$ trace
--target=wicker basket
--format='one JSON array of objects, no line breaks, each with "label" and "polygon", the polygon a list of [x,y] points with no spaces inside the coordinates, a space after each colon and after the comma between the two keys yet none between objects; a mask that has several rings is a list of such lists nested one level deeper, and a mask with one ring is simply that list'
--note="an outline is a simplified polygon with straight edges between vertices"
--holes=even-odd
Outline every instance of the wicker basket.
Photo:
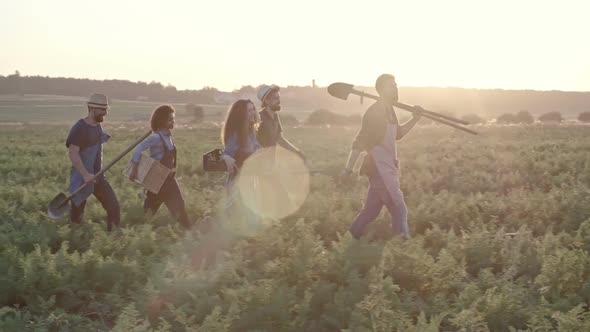
[{"label": "wicker basket", "polygon": [[[137,178],[133,181],[142,185],[147,190],[155,194],[158,193],[167,177],[171,174],[172,170],[164,166],[158,161],[146,156],[142,154],[139,162]],[[133,166],[133,164],[130,160],[123,173],[128,178],[130,174]]]}]

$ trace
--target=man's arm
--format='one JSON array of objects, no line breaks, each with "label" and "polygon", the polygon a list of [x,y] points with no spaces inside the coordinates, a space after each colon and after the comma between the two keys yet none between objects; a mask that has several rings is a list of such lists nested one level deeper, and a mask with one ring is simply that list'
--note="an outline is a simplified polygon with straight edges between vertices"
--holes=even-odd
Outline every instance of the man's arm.
[{"label": "man's arm", "polygon": [[282,134],[283,133],[279,133],[279,138],[278,136],[277,142],[280,146],[288,150],[298,154],[302,155],[301,151],[285,138]]},{"label": "man's arm", "polygon": [[352,170],[358,159],[361,153],[361,150],[358,150],[352,149],[349,154],[348,157],[345,168],[346,173],[347,172],[352,172]]},{"label": "man's arm", "polygon": [[375,110],[372,106],[364,113],[362,118],[361,127],[354,140],[352,144],[351,150],[348,156],[345,168],[345,172],[351,172],[359,157],[362,151],[367,150],[369,146],[371,131],[375,129],[374,122],[378,120],[375,116]]},{"label": "man's arm", "polygon": [[399,125],[396,137],[397,140],[401,140],[404,136],[408,134],[412,128],[416,125],[416,123],[420,120],[421,116],[420,110],[422,110],[422,107],[418,106],[414,107],[419,111],[414,113],[413,112],[412,118],[403,124]]},{"label": "man's arm", "polygon": [[365,113],[362,118],[361,127],[354,140],[352,144],[351,150],[349,153],[343,174],[343,176],[348,176],[352,175],[352,171],[362,151],[367,150],[369,146],[371,132],[374,128],[373,122],[376,120],[375,115],[375,108],[369,108]]},{"label": "man's arm", "polygon": [[225,143],[222,158],[224,160],[228,172],[231,173],[235,172],[237,169],[236,156],[239,150],[240,146],[239,146],[236,133],[233,133],[228,139]]},{"label": "man's arm", "polygon": [[283,130],[281,120],[277,113],[276,115],[276,119],[278,123],[278,136],[276,142],[278,145],[288,150],[297,154],[305,161],[305,157],[302,152],[283,136]]},{"label": "man's arm", "polygon": [[83,164],[79,154],[80,148],[78,145],[70,144],[68,148],[68,155],[71,162],[73,166],[82,176],[85,182],[90,182],[94,180],[94,175],[87,171]]}]

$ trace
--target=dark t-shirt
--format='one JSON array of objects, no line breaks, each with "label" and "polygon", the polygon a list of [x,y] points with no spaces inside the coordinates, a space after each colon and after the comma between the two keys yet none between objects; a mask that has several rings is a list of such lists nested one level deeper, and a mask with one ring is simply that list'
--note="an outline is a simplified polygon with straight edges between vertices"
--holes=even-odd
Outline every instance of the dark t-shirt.
[{"label": "dark t-shirt", "polygon": [[259,112],[261,120],[260,126],[257,133],[257,139],[261,146],[266,147],[275,146],[280,135],[282,131],[282,127],[279,116],[276,112],[274,117],[270,116],[265,110],[261,110],[263,111]]},{"label": "dark t-shirt", "polygon": [[[71,129],[65,143],[68,148],[72,144],[78,146],[82,150],[90,146],[96,145],[101,143],[102,131],[100,124],[93,126],[87,124],[84,119],[80,119]],[[102,154],[99,148],[98,150],[94,165],[94,172],[97,173],[101,168],[102,162],[101,158]]]},{"label": "dark t-shirt", "polygon": [[398,119],[393,107],[385,105],[379,101],[372,104],[363,116],[361,127],[352,145],[352,149],[364,151],[368,151],[377,145],[382,143],[386,130],[388,124],[399,124]]},{"label": "dark t-shirt", "polygon": [[[376,101],[363,115],[361,128],[358,133],[352,145],[352,149],[357,150],[365,151],[369,152],[374,147],[382,143],[387,129],[387,124],[395,124],[399,125],[398,119],[393,107],[385,105],[379,101]],[[359,173],[362,175],[367,175],[376,174],[376,167],[370,154],[367,154],[363,159]]]}]

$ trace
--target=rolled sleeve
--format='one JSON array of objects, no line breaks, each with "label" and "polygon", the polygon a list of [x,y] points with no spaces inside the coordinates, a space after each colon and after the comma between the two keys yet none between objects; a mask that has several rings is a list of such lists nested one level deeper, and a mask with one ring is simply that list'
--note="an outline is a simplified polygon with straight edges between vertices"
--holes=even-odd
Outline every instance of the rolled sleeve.
[{"label": "rolled sleeve", "polygon": [[80,147],[84,147],[84,133],[79,122],[78,121],[71,129],[66,140],[65,144],[68,149],[70,145],[74,145]]},{"label": "rolled sleeve", "polygon": [[138,145],[134,150],[134,152],[132,156],[132,162],[137,163],[139,162],[141,155],[143,151],[152,147],[158,144],[159,142],[159,138],[157,134],[152,134]]},{"label": "rolled sleeve", "polygon": [[235,133],[230,136],[225,145],[224,148],[223,154],[231,157],[235,159],[235,157],[239,149],[239,145],[237,140],[237,136]]}]

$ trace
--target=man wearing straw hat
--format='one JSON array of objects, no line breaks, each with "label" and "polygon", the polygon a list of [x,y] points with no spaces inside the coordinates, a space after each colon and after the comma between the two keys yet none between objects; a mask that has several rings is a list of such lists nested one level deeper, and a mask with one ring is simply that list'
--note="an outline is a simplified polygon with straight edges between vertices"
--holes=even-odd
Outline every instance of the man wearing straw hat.
[{"label": "man wearing straw hat", "polygon": [[[394,103],[398,101],[398,90],[394,76],[389,74],[383,74],[376,81],[376,89],[379,95],[379,100],[369,107],[363,116],[361,128],[353,143],[342,178],[346,179],[352,177],[352,170],[361,152],[367,152],[360,169],[360,173],[368,176],[370,183],[365,205],[353,222],[349,230],[354,238],[360,238],[366,226],[377,218],[383,206],[386,206],[391,216],[393,232],[401,235],[405,238],[409,238],[409,231],[407,221],[407,210],[402,192],[400,188],[400,166],[397,158],[396,141],[401,139],[411,130],[421,117],[420,112],[414,112],[412,118],[405,123],[400,125],[393,107]],[[418,111],[423,109],[419,106],[415,106]]]},{"label": "man wearing straw hat", "polygon": [[[280,92],[280,88],[275,85],[263,85],[258,89],[257,96],[261,103],[262,110],[259,113],[261,122],[257,132],[257,140],[263,148],[273,148],[279,146],[297,155],[305,162],[306,160],[303,153],[283,136],[283,131],[280,119],[278,113],[281,109]],[[271,167],[272,171],[266,174],[259,179],[259,194],[263,196],[263,203],[269,209],[269,213],[275,215],[281,215],[282,211],[290,211],[295,208],[288,192],[284,185],[280,175],[277,172],[276,164]],[[277,156],[275,153],[275,163]]]},{"label": "man wearing straw hat", "polygon": [[85,188],[72,198],[70,218],[72,223],[81,223],[87,199],[90,195],[94,195],[99,201],[107,213],[107,228],[110,232],[114,226],[118,226],[120,222],[120,207],[115,193],[103,174],[97,177],[93,174],[98,173],[102,166],[102,144],[108,141],[110,136],[103,132],[101,125],[109,110],[108,96],[96,93],[91,95],[87,103],[88,115],[77,121],[71,129],[66,140],[69,158],[72,164],[69,191],[73,192],[85,183],[89,183]]}]

